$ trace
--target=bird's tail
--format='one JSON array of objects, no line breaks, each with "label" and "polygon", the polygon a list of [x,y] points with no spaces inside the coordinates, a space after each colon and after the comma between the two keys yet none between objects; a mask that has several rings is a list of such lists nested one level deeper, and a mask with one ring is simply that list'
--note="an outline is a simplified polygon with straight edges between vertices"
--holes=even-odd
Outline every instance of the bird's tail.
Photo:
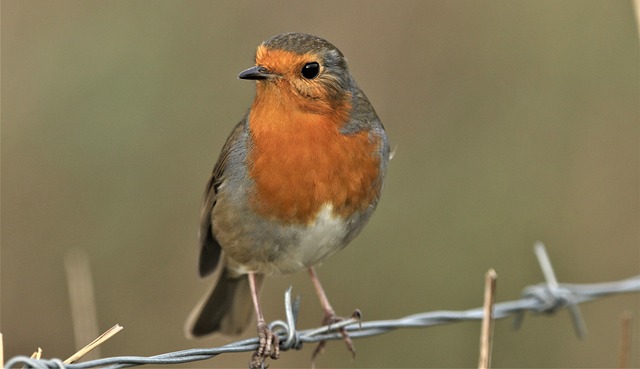
[{"label": "bird's tail", "polygon": [[[214,286],[212,291],[203,298],[190,315],[187,321],[185,335],[190,338],[201,338],[215,333],[219,333],[225,336],[236,336],[241,334],[250,324],[253,319],[254,312],[249,282],[247,275],[235,276],[225,267],[221,272],[217,282]],[[256,285],[259,290],[264,276],[259,273],[256,277]]]}]

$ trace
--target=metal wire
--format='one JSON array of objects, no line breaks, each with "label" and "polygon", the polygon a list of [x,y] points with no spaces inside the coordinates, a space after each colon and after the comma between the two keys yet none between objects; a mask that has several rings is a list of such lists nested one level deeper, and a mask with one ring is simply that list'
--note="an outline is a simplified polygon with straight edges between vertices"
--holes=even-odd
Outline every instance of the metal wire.
[{"label": "metal wire", "polygon": [[[494,319],[502,319],[515,316],[514,324],[516,328],[521,326],[525,312],[544,313],[553,313],[565,307],[569,309],[576,333],[582,339],[586,334],[586,328],[579,310],[579,304],[616,294],[640,292],[640,275],[614,282],[587,284],[568,284],[558,283],[543,245],[539,242],[534,248],[547,282],[524,288],[521,299],[494,304]],[[291,287],[285,293],[285,305],[286,321],[274,321],[269,325],[279,337],[281,350],[301,349],[303,344],[328,340],[343,339],[338,329],[344,327],[352,338],[359,338],[377,335],[401,328],[420,328],[471,320],[483,320],[483,307],[460,311],[438,311],[415,314],[398,319],[361,322],[354,318],[328,326],[298,331],[295,327],[300,300],[291,301]],[[258,338],[250,338],[214,348],[196,348],[162,354],[149,357],[129,356],[112,357],[72,364],[64,364],[60,359],[32,359],[26,356],[16,356],[7,361],[6,368],[23,366],[27,368],[48,369],[86,369],[106,366],[111,369],[150,364],[175,364],[206,360],[225,353],[254,351],[258,346]]]}]

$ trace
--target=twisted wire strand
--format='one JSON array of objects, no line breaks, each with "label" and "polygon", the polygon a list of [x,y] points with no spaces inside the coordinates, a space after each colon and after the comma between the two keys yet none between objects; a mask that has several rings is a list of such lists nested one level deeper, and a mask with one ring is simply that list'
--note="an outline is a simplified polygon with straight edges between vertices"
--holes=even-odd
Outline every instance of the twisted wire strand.
[{"label": "twisted wire strand", "polygon": [[[298,331],[295,327],[295,318],[297,314],[297,303],[291,303],[291,288],[285,292],[285,308],[289,324],[284,321],[274,321],[270,327],[276,331],[282,342],[281,350],[300,349],[303,344],[328,340],[343,339],[337,330],[344,326],[352,338],[360,338],[378,335],[401,328],[421,328],[472,320],[481,320],[483,316],[483,307],[459,311],[435,311],[415,314],[396,319],[360,322],[355,319],[349,319],[332,325]],[[640,275],[618,281],[588,284],[560,284],[552,290],[547,284],[539,284],[527,287],[523,290],[522,299],[498,303],[494,307],[494,319],[502,319],[510,317],[521,317],[527,311],[537,313],[553,313],[560,309],[617,294],[640,292]],[[23,366],[27,368],[46,369],[84,369],[106,367],[112,369],[149,364],[175,364],[206,360],[225,353],[249,352],[258,348],[258,338],[249,338],[218,347],[189,349],[147,357],[135,356],[124,356],[104,358],[81,363],[65,364],[59,359],[32,359],[26,356],[16,356],[7,361],[6,368]]]}]

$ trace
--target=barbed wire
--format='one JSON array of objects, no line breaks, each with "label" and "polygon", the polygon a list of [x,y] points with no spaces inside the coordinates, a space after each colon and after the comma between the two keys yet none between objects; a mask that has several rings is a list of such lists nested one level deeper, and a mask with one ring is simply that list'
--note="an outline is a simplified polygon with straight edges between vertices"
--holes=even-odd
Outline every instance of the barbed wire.
[{"label": "barbed wire", "polygon": [[[547,282],[526,287],[523,291],[520,299],[495,304],[493,310],[493,319],[502,319],[515,316],[514,327],[519,328],[526,312],[543,313],[551,314],[562,308],[568,308],[577,336],[584,337],[587,333],[578,305],[590,301],[616,294],[640,292],[640,275],[613,282],[582,284],[574,284],[558,283],[543,245],[539,242],[535,247],[535,252]],[[290,287],[285,293],[285,307],[286,321],[274,321],[269,326],[280,337],[280,350],[301,349],[303,344],[330,340],[343,339],[339,329],[344,327],[352,338],[360,338],[378,335],[402,328],[420,328],[472,320],[483,320],[483,307],[459,311],[438,311],[419,313],[396,319],[361,322],[355,318],[345,320],[328,326],[298,331],[296,325],[300,302],[299,297],[292,301]],[[206,360],[225,353],[249,352],[258,349],[258,337],[239,341],[215,348],[195,348],[161,354],[149,357],[135,356],[124,356],[104,358],[81,363],[65,364],[61,359],[33,359],[26,356],[16,356],[7,361],[5,368],[21,366],[39,369],[87,369],[101,367],[112,369],[151,364],[176,364]]]}]

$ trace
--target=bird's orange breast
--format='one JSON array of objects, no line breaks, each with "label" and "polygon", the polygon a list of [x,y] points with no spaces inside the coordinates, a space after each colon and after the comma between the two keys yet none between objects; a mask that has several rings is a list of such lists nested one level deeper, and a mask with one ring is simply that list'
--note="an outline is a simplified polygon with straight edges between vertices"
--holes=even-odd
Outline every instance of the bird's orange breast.
[{"label": "bird's orange breast", "polygon": [[265,96],[255,100],[249,118],[252,146],[248,158],[248,171],[255,183],[255,189],[250,198],[252,207],[260,215],[287,223],[306,224],[311,223],[324,205],[330,204],[335,215],[345,218],[357,211],[363,211],[379,197],[379,170],[380,164],[379,149],[380,141],[365,131],[352,134],[341,134],[340,129],[348,114],[350,106],[346,105],[331,114],[316,114],[297,109],[285,108],[282,96]]}]

